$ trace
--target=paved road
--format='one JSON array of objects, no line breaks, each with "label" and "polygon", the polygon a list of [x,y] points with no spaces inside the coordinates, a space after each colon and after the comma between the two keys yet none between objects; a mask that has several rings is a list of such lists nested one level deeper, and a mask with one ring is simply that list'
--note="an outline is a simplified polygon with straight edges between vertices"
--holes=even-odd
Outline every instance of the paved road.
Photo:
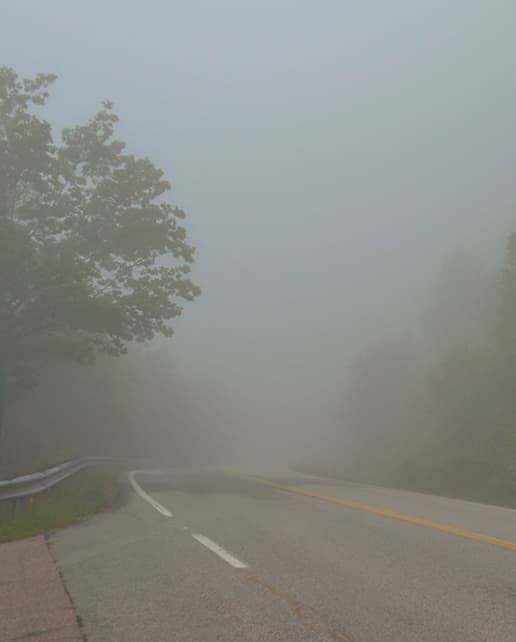
[{"label": "paved road", "polygon": [[260,475],[250,478],[232,473],[207,471],[135,476],[135,491],[126,506],[54,535],[49,544],[90,642],[214,641],[451,642],[516,642],[516,511],[450,499],[310,477]]}]

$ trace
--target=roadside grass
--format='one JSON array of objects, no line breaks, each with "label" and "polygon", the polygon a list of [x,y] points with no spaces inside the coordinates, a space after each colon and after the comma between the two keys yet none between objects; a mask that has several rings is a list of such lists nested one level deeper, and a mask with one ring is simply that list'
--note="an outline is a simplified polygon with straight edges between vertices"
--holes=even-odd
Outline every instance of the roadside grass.
[{"label": "roadside grass", "polygon": [[73,524],[88,516],[111,507],[120,500],[122,491],[115,475],[102,469],[94,468],[80,471],[75,475],[43,493],[14,501],[0,501],[0,542],[4,542],[29,537]]}]

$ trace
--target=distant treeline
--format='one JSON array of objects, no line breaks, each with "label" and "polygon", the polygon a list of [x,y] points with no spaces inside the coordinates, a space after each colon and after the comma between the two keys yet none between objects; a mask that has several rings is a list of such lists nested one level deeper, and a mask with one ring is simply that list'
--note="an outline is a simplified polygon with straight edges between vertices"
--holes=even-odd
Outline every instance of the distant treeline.
[{"label": "distant treeline", "polygon": [[226,456],[230,441],[229,432],[232,422],[223,393],[213,382],[196,380],[176,366],[164,343],[147,348],[133,345],[128,355],[115,359],[99,356],[95,366],[88,368],[65,362],[57,361],[48,365],[39,386],[22,400],[10,404],[6,416],[0,461],[0,477],[30,471],[73,457],[95,455],[150,458],[159,463],[186,466],[193,463],[211,464]]},{"label": "distant treeline", "polygon": [[320,453],[304,465],[304,469],[375,483],[516,505],[516,233],[508,239],[506,258],[499,270],[489,270],[479,260],[466,256],[453,256],[443,268],[435,284],[432,297],[415,328],[395,336],[389,336],[357,355],[350,368],[334,434],[321,446]]}]

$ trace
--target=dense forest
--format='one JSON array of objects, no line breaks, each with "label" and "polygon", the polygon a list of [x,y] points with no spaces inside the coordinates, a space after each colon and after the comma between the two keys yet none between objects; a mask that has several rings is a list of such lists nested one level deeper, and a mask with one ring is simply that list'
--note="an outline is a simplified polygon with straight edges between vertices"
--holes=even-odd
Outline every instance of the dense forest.
[{"label": "dense forest", "polygon": [[474,257],[463,255],[452,256],[437,277],[431,298],[416,324],[395,336],[388,336],[357,354],[350,368],[334,431],[330,437],[321,441],[315,455],[302,469],[370,482],[510,504],[516,502],[516,233],[508,239],[506,255],[497,269],[490,269]]}]

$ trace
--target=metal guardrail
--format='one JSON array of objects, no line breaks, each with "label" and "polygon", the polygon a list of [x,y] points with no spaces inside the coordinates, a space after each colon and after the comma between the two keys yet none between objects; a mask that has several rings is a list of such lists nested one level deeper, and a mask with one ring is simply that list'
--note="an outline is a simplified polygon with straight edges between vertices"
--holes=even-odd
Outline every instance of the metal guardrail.
[{"label": "metal guardrail", "polygon": [[45,470],[21,476],[6,480],[0,480],[0,501],[5,500],[14,500],[43,492],[47,490],[81,470],[88,467],[111,463],[128,463],[127,459],[124,460],[111,457],[86,457],[68,461]]}]

